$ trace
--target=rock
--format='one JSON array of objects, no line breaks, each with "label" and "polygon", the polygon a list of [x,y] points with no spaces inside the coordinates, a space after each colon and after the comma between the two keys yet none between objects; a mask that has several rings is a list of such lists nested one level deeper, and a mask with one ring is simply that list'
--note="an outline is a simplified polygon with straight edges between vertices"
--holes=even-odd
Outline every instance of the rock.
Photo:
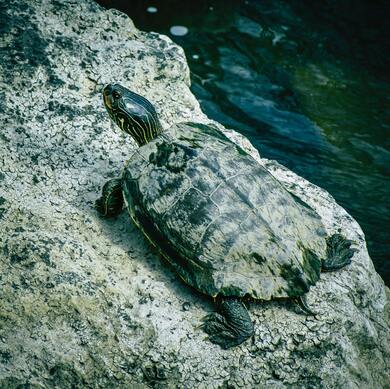
[{"label": "rock", "polygon": [[315,318],[298,313],[290,302],[250,303],[256,330],[254,338],[239,347],[225,351],[205,340],[204,333],[196,329],[205,313],[214,309],[211,302],[186,286],[160,260],[124,213],[116,219],[106,220],[99,217],[92,204],[100,194],[101,185],[109,178],[117,176],[135,143],[111,125],[101,100],[101,88],[107,82],[118,82],[146,96],[155,104],[166,128],[174,122],[188,120],[210,122],[189,90],[189,70],[182,49],[160,34],[139,32],[128,17],[116,11],[103,9],[90,0],[73,1],[69,0],[19,0],[1,4],[0,115],[2,126],[0,137],[0,387],[67,388],[177,388],[311,387],[376,388],[389,387],[389,318],[386,288],[372,265],[360,227],[327,193],[275,162],[262,159],[245,138],[216,124],[245,148],[279,180],[320,213],[329,232],[340,231],[355,242],[357,250],[351,265],[342,271],[322,275],[321,280],[308,294],[309,303],[320,314]]}]

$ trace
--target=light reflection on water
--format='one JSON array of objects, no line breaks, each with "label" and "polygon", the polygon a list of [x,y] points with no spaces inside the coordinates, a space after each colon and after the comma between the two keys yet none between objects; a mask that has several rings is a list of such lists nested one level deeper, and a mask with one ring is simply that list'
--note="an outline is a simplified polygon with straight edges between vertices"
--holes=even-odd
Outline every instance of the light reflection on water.
[{"label": "light reflection on water", "polygon": [[[378,271],[389,285],[390,281],[390,153],[388,60],[385,54],[390,52],[386,29],[386,3],[378,1],[373,4],[346,0],[342,2],[324,1],[321,5],[306,1],[201,1],[197,2],[170,0],[156,2],[132,1],[130,6],[127,1],[113,0],[101,0],[101,4],[109,4],[129,14],[139,28],[169,34],[172,26],[185,26],[189,29],[184,36],[170,36],[185,49],[192,75],[192,89],[207,114],[212,118],[246,135],[259,150],[262,156],[277,160],[311,181],[326,189],[358,220],[366,235],[370,254]],[[147,12],[147,7],[158,6],[158,13]]]}]

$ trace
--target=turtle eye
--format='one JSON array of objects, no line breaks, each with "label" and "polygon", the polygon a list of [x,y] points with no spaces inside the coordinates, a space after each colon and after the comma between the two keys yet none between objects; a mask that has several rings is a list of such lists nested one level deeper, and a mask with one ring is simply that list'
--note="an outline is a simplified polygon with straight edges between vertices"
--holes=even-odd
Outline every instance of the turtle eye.
[{"label": "turtle eye", "polygon": [[115,89],[112,93],[113,98],[115,99],[119,99],[121,98],[121,94],[116,90]]}]

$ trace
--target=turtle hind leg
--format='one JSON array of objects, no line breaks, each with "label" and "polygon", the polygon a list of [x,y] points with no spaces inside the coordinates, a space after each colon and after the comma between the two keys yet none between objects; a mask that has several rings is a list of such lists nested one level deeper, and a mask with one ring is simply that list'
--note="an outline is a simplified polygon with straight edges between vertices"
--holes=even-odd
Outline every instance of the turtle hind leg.
[{"label": "turtle hind leg", "polygon": [[254,327],[248,312],[243,302],[236,298],[224,297],[219,304],[219,312],[213,313],[206,316],[203,320],[204,322],[201,327],[209,336],[209,340],[213,343],[220,345],[223,349],[227,349],[239,345],[252,336],[254,332]]},{"label": "turtle hind leg", "polygon": [[348,240],[343,236],[339,234],[335,234],[327,238],[327,251],[326,249],[327,258],[322,261],[322,271],[332,271],[340,269],[347,265],[351,263],[351,259],[353,255],[356,250],[351,248],[352,241]]},{"label": "turtle hind leg", "polygon": [[122,186],[121,179],[113,179],[108,181],[107,181],[102,190],[102,195],[95,203],[95,207],[99,213],[105,216],[110,217],[118,215],[121,211],[123,207],[123,203]]}]

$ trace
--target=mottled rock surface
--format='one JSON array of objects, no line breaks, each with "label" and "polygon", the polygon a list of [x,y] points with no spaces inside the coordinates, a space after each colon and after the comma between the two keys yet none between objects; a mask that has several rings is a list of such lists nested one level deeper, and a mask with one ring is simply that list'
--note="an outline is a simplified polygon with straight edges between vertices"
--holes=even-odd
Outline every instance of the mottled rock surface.
[{"label": "mottled rock surface", "polygon": [[118,12],[104,10],[91,1],[19,1],[0,3],[0,119],[2,124],[0,136],[0,388],[177,388],[251,388],[256,387],[279,388],[389,388],[389,306],[384,284],[375,271],[367,251],[363,233],[357,223],[325,192],[273,161],[261,160],[248,142],[230,130],[229,135],[245,145],[262,164],[294,193],[312,206],[322,217],[329,232],[340,231],[355,242],[357,251],[350,266],[340,272],[323,274],[321,280],[309,293],[308,301],[319,314],[316,318],[302,314],[288,301],[250,304],[251,315],[255,323],[255,338],[239,347],[226,352],[204,340],[205,334],[196,329],[205,313],[214,309],[212,302],[184,285],[155,254],[124,213],[116,219],[106,220],[99,217],[92,206],[103,182],[119,173],[128,154],[135,144],[111,125],[101,102],[100,90],[106,82],[119,82],[149,98],[156,106],[166,129],[172,123],[185,120],[208,122],[189,89],[189,72],[183,51],[165,36],[137,31],[130,19]]}]

